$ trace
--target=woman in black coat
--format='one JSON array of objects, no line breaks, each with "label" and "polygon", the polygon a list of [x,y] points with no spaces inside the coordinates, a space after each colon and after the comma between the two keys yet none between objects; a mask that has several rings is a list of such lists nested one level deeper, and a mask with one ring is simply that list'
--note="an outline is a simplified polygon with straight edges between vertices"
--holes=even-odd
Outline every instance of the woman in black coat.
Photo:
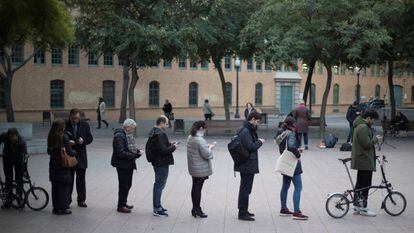
[{"label": "woman in black coat", "polygon": [[[5,177],[5,190],[11,190],[14,178],[17,184],[22,187],[23,185],[23,180],[24,164],[23,160],[27,150],[26,144],[18,132],[16,128],[10,128],[7,132],[0,134],[0,145],[4,143],[3,156],[3,165]],[[7,202],[1,208],[10,208],[11,203]]]},{"label": "woman in black coat", "polygon": [[76,156],[76,152],[72,149],[69,143],[69,138],[64,132],[65,126],[65,122],[60,119],[55,121],[54,121],[48,135],[47,144],[47,151],[50,156],[49,171],[49,180],[51,181],[52,193],[53,214],[62,215],[71,214],[71,211],[69,209],[69,194],[71,182],[71,168],[66,168],[61,166],[61,151],[63,147],[69,156]]}]

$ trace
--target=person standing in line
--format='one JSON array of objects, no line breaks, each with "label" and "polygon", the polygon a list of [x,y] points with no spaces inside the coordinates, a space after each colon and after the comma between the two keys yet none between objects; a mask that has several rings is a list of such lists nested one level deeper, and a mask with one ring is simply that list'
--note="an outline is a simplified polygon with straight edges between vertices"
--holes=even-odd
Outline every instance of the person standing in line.
[{"label": "person standing in line", "polygon": [[[353,143],[351,157],[351,168],[357,171],[357,178],[355,186],[355,190],[356,190],[371,186],[373,171],[376,171],[376,161],[375,144],[379,142],[382,138],[380,135],[374,136],[371,128],[374,123],[379,117],[378,113],[372,109],[366,109],[362,116],[358,116],[354,122]],[[354,214],[359,214],[365,216],[376,217],[375,213],[367,208],[369,189],[354,193]]]},{"label": "person standing in line", "polygon": [[308,150],[308,120],[312,119],[311,118],[311,115],[305,104],[305,103],[302,99],[299,105],[298,105],[292,113],[292,115],[295,119],[296,121],[297,137],[298,135],[299,144],[300,148],[302,145],[302,136],[304,140],[305,149]]},{"label": "person standing in line", "polygon": [[247,119],[249,114],[253,112],[256,112],[256,109],[254,108],[252,103],[248,102],[246,105],[246,108],[244,112],[245,119]]},{"label": "person standing in line", "polygon": [[212,117],[215,115],[211,108],[210,103],[209,105],[209,101],[207,98],[204,102],[203,110],[205,118],[205,120],[212,120]]},{"label": "person standing in line", "polygon": [[98,127],[96,128],[100,129],[101,127],[101,121],[105,123],[106,127],[110,126],[109,125],[109,124],[106,120],[106,105],[102,97],[99,97],[99,99],[97,111],[98,117]]},{"label": "person standing in line", "polygon": [[[302,183],[301,174],[303,173],[300,159],[296,166],[293,177],[287,176],[282,174],[282,185],[280,193],[280,199],[281,205],[280,216],[292,216],[293,219],[298,220],[307,220],[309,217],[301,213],[300,206],[300,202],[302,187]],[[292,117],[288,116],[285,120],[283,126],[282,124],[283,131],[278,131],[278,134],[276,138],[276,142],[279,146],[279,151],[281,155],[286,148],[295,155],[299,159],[301,156],[302,151],[299,147],[299,141],[298,137],[296,133],[296,120]],[[290,211],[287,206],[287,196],[289,187],[293,181],[294,189],[293,198],[294,212]]]},{"label": "person standing in line", "polygon": [[[17,185],[23,188],[24,157],[27,153],[27,148],[26,143],[20,135],[16,128],[11,128],[6,131],[0,135],[0,145],[3,144],[3,166],[5,177],[5,190],[10,193],[14,180],[16,181]],[[2,209],[4,208],[9,209],[12,205],[7,197],[7,201],[3,204]],[[21,193],[18,194],[21,195]]]},{"label": "person standing in line", "polygon": [[79,207],[86,208],[87,204],[85,203],[86,199],[86,170],[88,165],[87,158],[87,151],[86,146],[92,143],[93,137],[91,133],[89,124],[85,121],[80,121],[80,110],[75,108],[71,110],[69,116],[69,120],[66,122],[65,131],[69,139],[69,143],[76,152],[78,163],[75,167],[71,169],[71,175],[72,179],[71,183],[69,201],[69,206],[72,201],[72,196],[73,188],[75,180],[75,173],[76,176],[77,203]]},{"label": "person standing in line", "polygon": [[65,128],[65,124],[64,120],[58,119],[53,122],[47,138],[47,152],[50,156],[49,169],[49,179],[51,183],[53,214],[58,215],[67,215],[72,213],[69,209],[69,201],[70,189],[72,180],[71,173],[71,168],[62,167],[61,162],[61,150],[65,150],[68,155],[75,157],[76,155],[76,151],[72,149],[70,145],[68,136],[64,132]]},{"label": "person standing in line", "polygon": [[135,207],[132,205],[128,205],[127,202],[129,191],[132,185],[133,170],[137,169],[136,165],[135,160],[140,157],[142,153],[139,151],[135,142],[134,134],[136,127],[136,123],[134,120],[127,118],[123,123],[123,127],[116,129],[114,133],[113,144],[113,152],[111,160],[111,165],[116,168],[118,176],[118,198],[117,211],[121,213],[131,213],[131,210]]},{"label": "person standing in line", "polygon": [[164,104],[162,108],[163,111],[165,116],[169,119],[169,128],[171,128],[172,124],[171,126],[171,121],[175,119],[174,118],[172,111],[173,107],[172,109],[172,104],[170,103],[168,99],[166,99]]},{"label": "person standing in line", "polygon": [[169,170],[169,166],[174,164],[173,152],[176,150],[178,144],[174,142],[170,142],[165,132],[168,126],[168,118],[165,116],[160,116],[156,121],[156,125],[149,133],[149,137],[150,143],[149,147],[153,158],[151,162],[152,163],[155,175],[155,180],[153,188],[153,215],[161,217],[168,217],[167,209],[162,206],[161,201],[162,192],[165,187],[167,181]]},{"label": "person standing in line", "polygon": [[349,106],[347,111],[346,118],[349,124],[350,129],[349,132],[347,139],[348,144],[349,143],[352,142],[353,127],[353,123],[357,116],[358,106],[358,102],[356,101],[354,101],[352,105]]},{"label": "person standing in line", "polygon": [[193,206],[191,213],[193,217],[207,218],[207,216],[202,210],[200,205],[201,199],[201,193],[204,182],[212,174],[212,170],[211,159],[213,159],[213,150],[214,144],[208,144],[204,138],[205,130],[205,121],[198,121],[193,123],[190,135],[187,140],[187,160],[189,173],[192,177],[192,186],[191,195]]},{"label": "person standing in line", "polygon": [[239,192],[238,199],[238,220],[253,221],[256,220],[253,218],[254,214],[248,211],[249,205],[249,197],[251,193],[255,174],[259,174],[258,155],[258,150],[263,144],[265,140],[258,137],[257,132],[257,128],[260,123],[261,118],[260,114],[256,112],[252,112],[248,117],[246,121],[244,121],[243,126],[239,132],[240,137],[242,146],[249,152],[249,159],[241,165],[234,165],[234,171],[239,172],[241,177],[240,182]]}]

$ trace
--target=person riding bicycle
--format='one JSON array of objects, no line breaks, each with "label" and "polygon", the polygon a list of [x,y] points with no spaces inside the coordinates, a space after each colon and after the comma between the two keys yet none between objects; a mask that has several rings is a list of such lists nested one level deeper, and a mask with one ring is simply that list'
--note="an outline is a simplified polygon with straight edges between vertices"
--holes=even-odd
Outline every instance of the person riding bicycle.
[{"label": "person riding bicycle", "polygon": [[[11,128],[6,132],[2,133],[0,136],[0,145],[4,143],[3,156],[3,165],[5,177],[5,188],[7,191],[11,191],[13,182],[13,178],[21,188],[23,185],[24,162],[23,161],[24,155],[27,154],[27,149],[26,142],[22,138],[16,128]],[[2,207],[7,209],[11,207],[11,203],[7,200]],[[14,174],[12,173],[14,169]]]},{"label": "person riding bicycle", "polygon": [[[378,134],[375,138],[371,128],[373,124],[379,117],[378,113],[372,109],[367,109],[362,116],[357,117],[353,124],[354,126],[353,139],[351,167],[352,169],[357,170],[357,179],[355,189],[356,190],[371,186],[372,182],[372,177],[373,171],[376,171],[376,163],[375,144],[382,139]],[[377,215],[367,208],[367,203],[369,190],[368,188],[359,192],[355,192],[355,197],[354,208],[355,214],[374,217]]]}]

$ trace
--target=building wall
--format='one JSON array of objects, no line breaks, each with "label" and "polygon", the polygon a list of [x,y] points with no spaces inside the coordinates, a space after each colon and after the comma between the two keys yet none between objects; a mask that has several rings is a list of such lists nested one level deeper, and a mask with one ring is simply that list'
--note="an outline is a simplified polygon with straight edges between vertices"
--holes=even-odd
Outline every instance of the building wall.
[{"label": "building wall", "polygon": [[[88,65],[87,53],[81,52],[79,66],[68,66],[67,50],[63,50],[63,65],[51,65],[51,53],[45,52],[46,64],[38,65],[31,60],[25,66],[15,73],[13,84],[13,104],[15,112],[16,121],[42,121],[42,111],[50,111],[50,81],[56,79],[65,80],[65,111],[75,107],[82,109],[88,118],[96,119],[97,100],[102,94],[102,81],[107,80],[115,81],[116,86],[115,95],[115,107],[107,109],[107,116],[110,121],[114,121],[118,119],[121,100],[122,84],[122,67],[118,65],[118,59],[114,55],[113,66],[107,67],[103,65],[103,56],[100,57],[98,66],[92,66]],[[188,59],[186,69],[179,68],[177,61],[172,61],[172,68],[163,68],[163,61],[156,67],[138,70],[140,78],[135,89],[135,98],[136,114],[138,119],[146,119],[155,117],[162,113],[161,108],[166,98],[172,102],[176,117],[202,117],[202,106],[205,99],[209,99],[211,105],[218,116],[224,115],[221,86],[218,73],[213,64],[209,63],[208,70],[202,70],[199,63],[196,70],[191,68]],[[248,71],[246,61],[242,61],[239,77],[239,85],[241,113],[243,113],[245,102],[254,102],[255,96],[255,84],[259,82],[263,84],[263,107],[276,107],[280,93],[276,91],[275,71],[267,72],[263,63],[262,72],[257,72],[255,62],[253,66],[253,71]],[[339,74],[333,76],[331,89],[328,99],[327,114],[333,114],[335,108],[339,115],[345,113],[347,108],[355,99],[356,74],[352,74],[347,70],[343,76],[339,68]],[[381,98],[388,95],[388,85],[386,76],[372,77],[369,68],[366,75],[360,74],[361,96],[371,97],[375,95],[375,85],[381,85]],[[312,81],[316,86],[316,103],[312,107],[314,114],[319,114],[323,93],[326,83],[326,69],[320,75],[316,66]],[[414,80],[413,76],[401,76],[395,75],[394,83],[403,87],[403,93],[407,96],[403,100],[403,107],[414,107],[411,97]],[[149,92],[149,84],[152,80],[160,83],[160,107],[150,107],[148,98]],[[232,83],[232,98],[231,115],[234,115],[236,102],[236,73],[233,67],[230,71],[224,70],[226,81]],[[198,82],[198,107],[189,107],[189,86],[191,82]],[[301,70],[302,64],[299,64],[299,75],[303,78],[294,89],[296,103],[298,96],[302,96],[307,74],[306,70]],[[339,105],[333,107],[333,88],[335,84],[339,84]],[[33,52],[33,47],[27,44],[24,50],[26,58]],[[0,121],[6,121],[5,110],[0,108]],[[234,60],[231,65],[234,67]]]}]

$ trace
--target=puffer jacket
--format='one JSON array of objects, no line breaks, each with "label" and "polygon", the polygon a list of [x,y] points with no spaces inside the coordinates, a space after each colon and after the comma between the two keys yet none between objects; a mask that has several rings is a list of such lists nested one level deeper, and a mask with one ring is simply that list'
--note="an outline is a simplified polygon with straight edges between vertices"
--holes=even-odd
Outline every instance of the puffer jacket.
[{"label": "puffer jacket", "polygon": [[376,164],[375,155],[376,157],[375,149],[375,145],[379,140],[375,137],[374,137],[371,129],[366,123],[364,119],[359,115],[355,120],[353,124],[354,127],[353,136],[351,168],[357,170],[376,171]]},{"label": "puffer jacket", "polygon": [[213,159],[213,155],[212,150],[208,148],[208,144],[204,138],[200,136],[192,136],[190,135],[187,140],[187,154],[188,170],[190,175],[194,177],[207,177],[212,175],[212,168],[211,159]]},{"label": "puffer jacket", "polygon": [[242,173],[252,174],[259,173],[258,156],[258,150],[262,145],[262,141],[258,140],[258,136],[256,132],[256,128],[250,123],[246,120],[243,124],[243,127],[239,133],[241,139],[241,143],[244,148],[249,151],[250,156],[246,162],[238,166],[234,165],[234,171],[236,171]]}]

